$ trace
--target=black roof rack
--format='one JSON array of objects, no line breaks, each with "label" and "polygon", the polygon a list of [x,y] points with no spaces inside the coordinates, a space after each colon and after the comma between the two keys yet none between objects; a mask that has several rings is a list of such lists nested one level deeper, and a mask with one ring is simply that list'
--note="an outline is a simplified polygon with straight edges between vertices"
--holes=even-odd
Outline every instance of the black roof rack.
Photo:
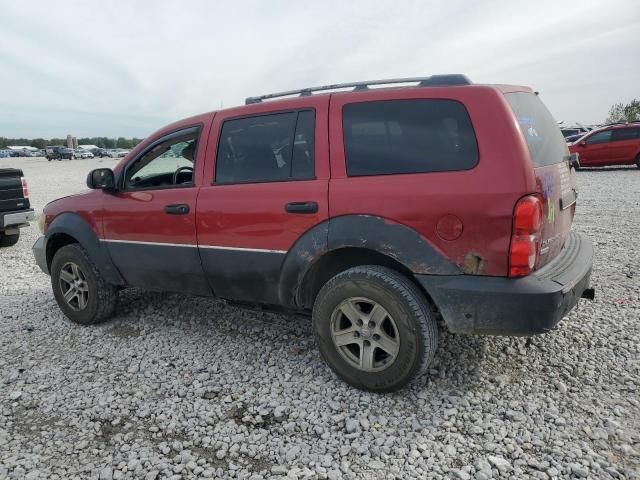
[{"label": "black roof rack", "polygon": [[464,74],[443,74],[426,77],[403,78],[365,81],[347,83],[326,85],[322,86],[281,92],[252,97],[247,97],[245,103],[250,104],[258,103],[264,100],[287,96],[297,95],[304,96],[312,95],[315,92],[349,88],[353,88],[353,91],[365,91],[369,89],[369,86],[377,85],[398,84],[415,84],[420,87],[439,86],[470,85],[472,83]]}]

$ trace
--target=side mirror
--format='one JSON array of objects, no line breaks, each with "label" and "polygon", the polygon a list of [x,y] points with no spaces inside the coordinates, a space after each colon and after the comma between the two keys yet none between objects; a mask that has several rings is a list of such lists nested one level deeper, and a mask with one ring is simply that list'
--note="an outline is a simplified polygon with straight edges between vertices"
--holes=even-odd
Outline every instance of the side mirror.
[{"label": "side mirror", "polygon": [[100,168],[91,171],[88,175],[87,180],[87,184],[88,188],[93,189],[99,189],[107,191],[115,191],[115,179],[114,174],[112,170],[108,168]]},{"label": "side mirror", "polygon": [[579,170],[580,168],[579,155],[578,153],[574,153],[569,156],[569,164],[570,168],[574,168],[575,170]]}]

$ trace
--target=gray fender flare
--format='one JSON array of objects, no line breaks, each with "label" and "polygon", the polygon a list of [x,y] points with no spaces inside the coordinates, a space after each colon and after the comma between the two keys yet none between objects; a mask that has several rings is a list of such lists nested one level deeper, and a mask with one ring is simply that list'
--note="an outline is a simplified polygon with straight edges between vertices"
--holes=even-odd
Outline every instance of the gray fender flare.
[{"label": "gray fender flare", "polygon": [[415,274],[430,275],[458,275],[463,273],[457,265],[441,253],[426,239],[414,230],[404,225],[392,222],[380,217],[368,215],[346,215],[332,218],[317,225],[303,234],[289,251],[282,265],[280,274],[279,299],[283,305],[291,306],[300,305],[300,288],[313,265],[325,254],[343,248],[358,248],[371,250],[384,255],[396,261]]},{"label": "gray fender flare", "polygon": [[75,238],[78,242],[87,252],[106,281],[115,285],[125,285],[125,281],[114,264],[104,243],[100,241],[88,223],[77,214],[68,212],[56,216],[49,226],[46,235],[47,240],[46,255],[47,265],[50,267],[52,256],[50,252],[50,244],[49,240],[58,234],[65,234]]}]

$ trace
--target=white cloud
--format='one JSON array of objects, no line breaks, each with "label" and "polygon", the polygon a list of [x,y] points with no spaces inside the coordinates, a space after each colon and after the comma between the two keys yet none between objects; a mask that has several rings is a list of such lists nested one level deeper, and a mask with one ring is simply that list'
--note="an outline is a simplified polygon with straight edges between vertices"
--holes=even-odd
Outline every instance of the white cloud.
[{"label": "white cloud", "polygon": [[412,1],[378,2],[257,2],[159,1],[13,2],[0,0],[0,86],[0,136],[50,137],[73,133],[77,135],[143,136],[170,121],[196,113],[239,104],[247,96],[298,87],[363,79],[462,72],[478,82],[527,84],[538,91],[557,119],[590,123],[603,120],[611,104],[640,97],[640,46],[636,40],[640,27],[640,4],[632,0],[615,3],[584,1],[571,4],[556,2],[434,2]]}]

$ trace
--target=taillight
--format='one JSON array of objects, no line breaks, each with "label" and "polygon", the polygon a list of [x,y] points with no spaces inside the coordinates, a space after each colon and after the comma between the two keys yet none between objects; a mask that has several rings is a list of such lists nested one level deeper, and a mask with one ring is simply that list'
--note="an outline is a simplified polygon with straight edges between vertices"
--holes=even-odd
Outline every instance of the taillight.
[{"label": "taillight", "polygon": [[23,177],[21,177],[21,181],[23,194],[24,199],[29,198],[29,194],[28,185],[26,179]]},{"label": "taillight", "polygon": [[535,267],[539,251],[542,222],[542,202],[538,197],[531,195],[521,198],[517,203],[514,210],[512,235],[509,256],[509,277],[519,277],[527,275],[532,272]]}]

